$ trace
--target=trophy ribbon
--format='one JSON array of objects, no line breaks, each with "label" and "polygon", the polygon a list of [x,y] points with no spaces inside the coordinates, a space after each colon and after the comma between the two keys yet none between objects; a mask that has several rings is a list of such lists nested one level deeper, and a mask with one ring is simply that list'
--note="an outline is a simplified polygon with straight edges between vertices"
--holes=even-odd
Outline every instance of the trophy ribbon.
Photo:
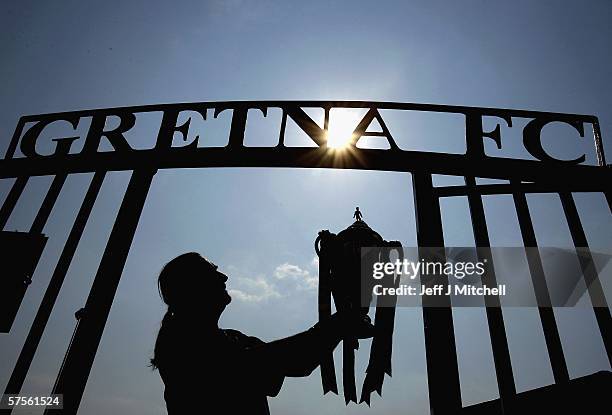
[{"label": "trophy ribbon", "polygon": [[[330,243],[329,239],[331,235],[329,231],[321,231],[315,242],[315,250],[319,258],[319,278],[318,307],[319,321],[325,321],[331,317],[331,280],[329,260],[328,255],[320,250],[319,244],[324,245]],[[338,391],[335,373],[335,367],[333,357],[333,353],[329,351],[322,359],[320,364],[323,392],[325,394],[332,392],[338,395]]]},{"label": "trophy ribbon", "polygon": [[[371,393],[375,391],[382,397],[382,388],[385,374],[392,376],[392,367],[391,363],[392,355],[392,344],[397,296],[387,296],[377,298],[377,304],[375,318],[375,333],[370,352],[370,357],[362,389],[362,393],[359,403],[366,402],[370,407],[370,401]],[[383,287],[388,288],[394,287],[396,289],[399,284],[399,277],[395,279],[393,275],[387,275],[381,280]],[[399,259],[403,260],[403,252],[400,241],[385,242],[385,247],[396,247],[399,255]],[[383,250],[384,256],[383,261],[389,261],[389,249]]]}]

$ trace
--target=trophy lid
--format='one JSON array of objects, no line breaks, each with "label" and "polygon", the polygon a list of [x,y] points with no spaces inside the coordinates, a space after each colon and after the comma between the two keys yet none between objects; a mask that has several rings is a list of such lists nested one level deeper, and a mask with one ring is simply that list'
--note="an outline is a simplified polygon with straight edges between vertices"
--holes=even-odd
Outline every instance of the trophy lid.
[{"label": "trophy lid", "polygon": [[347,242],[349,241],[358,243],[362,246],[375,246],[380,244],[384,241],[380,234],[370,228],[365,221],[361,219],[361,214],[357,208],[355,213],[359,212],[358,215],[353,216],[358,218],[355,222],[345,229],[338,233],[338,237]]}]

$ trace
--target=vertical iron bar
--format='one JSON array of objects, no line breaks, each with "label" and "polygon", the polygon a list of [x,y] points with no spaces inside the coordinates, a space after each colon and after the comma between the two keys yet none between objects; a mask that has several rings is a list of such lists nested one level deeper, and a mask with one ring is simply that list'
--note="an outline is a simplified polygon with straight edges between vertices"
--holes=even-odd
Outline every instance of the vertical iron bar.
[{"label": "vertical iron bar", "polygon": [[[424,296],[422,308],[424,327],[430,411],[432,415],[452,414],[457,413],[462,407],[458,365],[451,305],[449,296],[436,296],[435,307],[428,305],[430,298]],[[417,231],[417,241],[419,247],[444,247],[444,242],[439,197],[435,195],[431,175],[422,173],[412,174]]]},{"label": "vertical iron bar", "polygon": [[596,116],[592,124],[596,153],[599,166],[606,166],[606,162],[601,132],[598,119],[597,120]]},{"label": "vertical iron bar", "polygon": [[609,208],[612,214],[612,191],[605,191],[604,194],[606,198]]},{"label": "vertical iron bar", "polygon": [[[502,411],[503,415],[512,413],[512,407],[516,394],[516,389],[513,376],[510,354],[499,296],[484,296],[486,312],[498,386]],[[467,195],[472,225],[476,246],[490,248],[490,243],[482,197],[477,191],[475,177],[465,176],[466,185],[468,190]],[[497,286],[497,282],[490,250],[484,252],[478,251],[479,261],[485,260],[489,265],[488,271],[483,277],[483,285],[492,286]]]},{"label": "vertical iron bar", "polygon": [[96,172],[90,184],[58,261],[50,281],[14,368],[5,390],[4,394],[18,394],[20,391],[45,329],[47,323],[59,293],[83,232],[104,179],[106,171]]},{"label": "vertical iron bar", "polygon": [[[27,176],[21,176],[16,179],[0,210],[0,230],[3,230],[9,218],[29,179]],[[14,155],[21,133],[25,124],[22,117],[20,118],[16,127],[10,143],[4,158],[6,160],[11,159]]]},{"label": "vertical iron bar", "polygon": [[142,168],[134,171],[131,178],[111,232],[83,312],[74,336],[74,340],[67,352],[64,365],[58,376],[53,393],[64,395],[64,410],[47,409],[44,414],[76,414],[84,392],[85,388],[122,273],[145,201],[155,172],[153,168]]},{"label": "vertical iron bar", "polygon": [[555,381],[558,384],[563,384],[569,382],[569,373],[563,352],[562,345],[555,318],[545,277],[541,258],[538,251],[530,248],[537,248],[537,242],[535,232],[529,211],[526,196],[520,189],[520,183],[511,179],[511,184],[514,185],[513,192],[513,198],[516,210],[523,242],[526,249],[528,263],[538,306],[539,314]]},{"label": "vertical iron bar", "polygon": [[575,247],[578,253],[580,264],[588,291],[593,304],[593,308],[610,364],[612,365],[612,319],[605,296],[604,292],[597,274],[597,270],[593,266],[593,260],[575,202],[571,193],[567,192],[561,192],[559,194],[563,208],[573,241]]},{"label": "vertical iron bar", "polygon": [[46,195],[38,212],[30,229],[30,233],[42,233],[43,229],[58,198],[64,184],[67,178],[67,174],[63,173],[55,176]]},{"label": "vertical iron bar", "polygon": [[24,190],[29,178],[23,176],[17,178],[12,187],[0,210],[0,230],[3,230],[7,223],[9,218],[17,203]]}]

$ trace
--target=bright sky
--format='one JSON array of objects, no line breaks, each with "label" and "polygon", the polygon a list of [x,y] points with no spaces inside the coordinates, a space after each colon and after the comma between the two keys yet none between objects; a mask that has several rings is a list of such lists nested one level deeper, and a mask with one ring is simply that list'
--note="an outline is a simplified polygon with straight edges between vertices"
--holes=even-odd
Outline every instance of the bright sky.
[{"label": "bright sky", "polygon": [[[104,107],[196,101],[287,99],[346,99],[453,104],[593,114],[599,117],[606,147],[611,158],[612,98],[610,49],[612,5],[609,1],[573,2],[531,1],[293,2],[233,1],[143,2],[20,2],[2,7],[0,49],[3,59],[0,125],[4,150],[20,115]],[[223,317],[222,325],[269,340],[304,330],[316,322],[316,265],[313,244],[319,229],[339,231],[349,225],[355,205],[360,205],[365,221],[387,239],[397,239],[410,246],[416,242],[410,175],[405,173],[284,169],[205,169],[158,172],[148,198],[81,405],[81,413],[165,414],[160,376],[146,367],[164,309],[156,291],[156,276],[163,264],[180,253],[198,250],[228,274],[234,300]],[[385,379],[384,399],[374,398],[372,407],[351,405],[345,408],[342,397],[322,396],[318,371],[306,379],[288,379],[278,397],[270,400],[272,414],[428,413],[428,406],[421,310],[401,308],[397,314],[392,378]],[[83,306],[130,174],[115,173],[108,175],[25,384],[23,393],[49,393],[74,327],[74,311]],[[75,175],[70,177],[45,229],[49,242],[10,335],[0,334],[0,387],[4,388],[41,299],[91,175]],[[461,309],[454,314],[464,406],[498,397],[484,309]],[[517,388],[523,391],[553,382],[536,310],[524,309],[505,312]],[[610,368],[590,310],[557,310],[556,314],[571,375],[575,377]],[[432,150],[462,152],[463,134],[461,120],[403,120],[389,118],[389,127],[401,146]],[[557,197],[534,195],[529,200],[540,244],[569,246],[571,242]],[[591,245],[605,249],[612,247],[612,220],[603,196],[576,195]],[[508,197],[485,198],[492,242],[497,246],[520,245],[520,234]],[[465,199],[443,201],[445,239],[449,246],[473,244]],[[52,178],[33,178],[5,229],[27,231]],[[246,137],[252,145],[273,145],[278,114],[271,113],[269,118],[254,118]],[[589,138],[579,141],[571,130],[552,129],[545,140],[552,149],[559,138],[561,155],[571,155],[589,148]],[[223,144],[228,118],[197,123],[204,145]],[[520,129],[502,129],[508,154],[519,156]],[[369,346],[366,341],[358,354],[358,382],[360,386]],[[350,125],[360,113],[336,114],[337,126]],[[136,144],[154,139],[145,128],[132,138]],[[13,180],[0,180],[0,195],[3,200]]]}]

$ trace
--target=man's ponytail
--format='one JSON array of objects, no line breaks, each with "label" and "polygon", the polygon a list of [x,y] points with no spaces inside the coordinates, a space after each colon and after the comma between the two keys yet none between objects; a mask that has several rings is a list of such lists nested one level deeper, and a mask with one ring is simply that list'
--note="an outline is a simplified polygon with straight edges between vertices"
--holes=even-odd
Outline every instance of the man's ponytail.
[{"label": "man's ponytail", "polygon": [[159,368],[160,364],[163,359],[163,354],[162,350],[164,347],[164,343],[166,340],[166,336],[163,334],[168,331],[170,325],[174,315],[168,306],[168,309],[164,315],[162,320],[160,329],[155,343],[154,352],[154,356],[150,360],[150,365],[154,370]]}]

